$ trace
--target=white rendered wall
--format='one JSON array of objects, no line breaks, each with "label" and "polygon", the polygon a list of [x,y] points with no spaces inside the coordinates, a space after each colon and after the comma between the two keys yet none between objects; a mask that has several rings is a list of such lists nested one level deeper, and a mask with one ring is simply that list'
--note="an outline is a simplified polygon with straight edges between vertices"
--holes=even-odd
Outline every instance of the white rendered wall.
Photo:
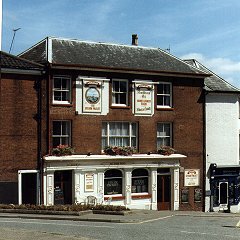
[{"label": "white rendered wall", "polygon": [[[206,184],[206,190],[210,189],[208,170],[211,163],[215,163],[218,165],[239,165],[239,102],[237,94],[210,93],[209,93],[206,96],[206,169],[207,173]],[[205,211],[209,211],[209,197],[206,197]]]}]

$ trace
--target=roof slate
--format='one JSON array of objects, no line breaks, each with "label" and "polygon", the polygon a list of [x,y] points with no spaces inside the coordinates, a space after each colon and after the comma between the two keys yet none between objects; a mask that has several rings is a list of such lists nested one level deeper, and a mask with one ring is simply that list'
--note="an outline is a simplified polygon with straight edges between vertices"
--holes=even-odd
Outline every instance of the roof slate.
[{"label": "roof slate", "polygon": [[205,90],[211,92],[240,92],[240,89],[236,88],[238,87],[235,87],[226,81],[222,78],[217,75],[195,59],[188,59],[183,61],[187,62],[186,63],[203,71],[212,75],[210,77],[206,77],[204,82],[205,86]]},{"label": "roof slate", "polygon": [[[54,64],[77,66],[81,66],[93,68],[100,68],[128,70],[160,72],[194,74],[192,75],[201,74],[205,74],[200,70],[195,68],[165,51],[158,48],[154,48],[126,45],[112,44],[92,42],[48,37],[45,40],[45,46],[43,46],[44,41],[42,41],[20,55],[25,58],[40,62],[48,61]],[[45,52],[47,48],[49,52]]]},{"label": "roof slate", "polygon": [[28,60],[18,57],[15,56],[2,51],[0,51],[0,64],[1,68],[13,69],[30,70],[41,70],[43,69],[43,65],[38,64]]}]

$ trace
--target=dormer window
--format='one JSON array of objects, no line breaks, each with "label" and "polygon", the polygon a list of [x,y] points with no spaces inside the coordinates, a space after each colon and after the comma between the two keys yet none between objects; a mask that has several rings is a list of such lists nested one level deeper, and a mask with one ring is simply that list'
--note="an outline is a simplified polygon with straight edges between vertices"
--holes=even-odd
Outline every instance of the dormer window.
[{"label": "dormer window", "polygon": [[60,104],[69,104],[71,101],[71,78],[66,76],[54,76],[53,81],[53,103]]}]

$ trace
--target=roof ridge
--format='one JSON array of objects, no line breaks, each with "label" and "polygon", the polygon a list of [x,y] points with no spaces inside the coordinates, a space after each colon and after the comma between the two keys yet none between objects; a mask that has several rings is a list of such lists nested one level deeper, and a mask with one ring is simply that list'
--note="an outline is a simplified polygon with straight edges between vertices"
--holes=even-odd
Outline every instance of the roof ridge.
[{"label": "roof ridge", "polygon": [[100,40],[100,42],[89,40],[72,39],[68,38],[58,37],[48,37],[51,38],[53,41],[53,39],[61,41],[73,41],[82,43],[99,44],[110,45],[114,46],[118,46],[134,48],[152,49],[157,50],[161,50],[165,52],[165,51],[157,47],[150,47],[138,45],[132,45],[117,43],[105,42],[101,42]]}]

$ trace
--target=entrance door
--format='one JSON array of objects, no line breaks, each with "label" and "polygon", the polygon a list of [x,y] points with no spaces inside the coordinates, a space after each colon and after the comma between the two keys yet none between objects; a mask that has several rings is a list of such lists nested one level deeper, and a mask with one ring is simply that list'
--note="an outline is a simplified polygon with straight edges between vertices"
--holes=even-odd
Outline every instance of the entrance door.
[{"label": "entrance door", "polygon": [[36,205],[37,203],[37,180],[38,174],[36,173],[22,173],[21,180],[21,188],[22,200],[21,204],[31,204]]},{"label": "entrance door", "polygon": [[227,210],[228,208],[228,182],[219,182],[219,205],[220,209]]},{"label": "entrance door", "polygon": [[54,174],[54,204],[72,204],[72,171],[56,171]]},{"label": "entrance door", "polygon": [[158,210],[170,210],[171,208],[171,175],[158,175],[157,178],[157,206]]}]

